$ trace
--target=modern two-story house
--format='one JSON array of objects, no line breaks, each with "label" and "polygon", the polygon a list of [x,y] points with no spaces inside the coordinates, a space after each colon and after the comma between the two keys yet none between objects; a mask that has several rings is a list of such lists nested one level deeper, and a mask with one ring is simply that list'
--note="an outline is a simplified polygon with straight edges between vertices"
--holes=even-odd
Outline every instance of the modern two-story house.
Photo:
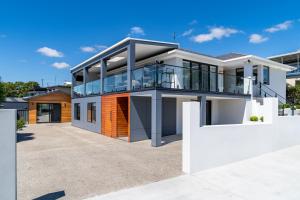
[{"label": "modern two-story house", "polygon": [[210,56],[179,48],[179,44],[173,43],[130,38],[126,38],[121,41],[72,68],[72,125],[111,137],[125,137],[131,142],[150,138],[152,146],[159,146],[163,136],[182,133],[182,101],[201,101],[201,125],[229,124],[242,123],[241,119],[247,120],[244,111],[236,108],[244,106],[246,101],[250,101],[254,98],[263,98],[267,89],[284,98],[285,93],[286,72],[294,69],[293,67],[255,56],[251,55],[245,55],[233,53],[217,57]]}]

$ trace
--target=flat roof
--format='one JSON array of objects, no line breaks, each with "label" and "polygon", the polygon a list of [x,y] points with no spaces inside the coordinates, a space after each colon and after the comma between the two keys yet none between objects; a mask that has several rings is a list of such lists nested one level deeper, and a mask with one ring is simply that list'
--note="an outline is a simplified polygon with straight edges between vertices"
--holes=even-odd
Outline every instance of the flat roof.
[{"label": "flat roof", "polygon": [[278,58],[287,56],[291,56],[295,55],[300,54],[300,50],[298,50],[296,51],[290,52],[282,54],[280,54],[268,57],[266,58],[271,59]]}]

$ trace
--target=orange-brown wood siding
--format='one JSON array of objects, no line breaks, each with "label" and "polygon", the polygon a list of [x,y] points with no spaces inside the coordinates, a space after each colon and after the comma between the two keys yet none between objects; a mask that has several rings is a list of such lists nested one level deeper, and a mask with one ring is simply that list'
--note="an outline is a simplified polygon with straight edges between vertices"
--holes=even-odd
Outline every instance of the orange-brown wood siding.
[{"label": "orange-brown wood siding", "polygon": [[101,133],[104,135],[115,138],[118,137],[128,136],[129,138],[130,130],[130,114],[129,116],[130,110],[130,104],[129,95],[128,93],[124,93],[122,94],[118,94],[108,95],[102,96],[101,101],[101,126],[102,124]]},{"label": "orange-brown wood siding", "polygon": [[37,104],[40,103],[57,103],[61,104],[61,122],[70,122],[71,120],[71,96],[63,93],[53,93],[47,95],[39,96],[32,98],[28,101],[29,107],[29,124],[35,124],[37,119]]}]

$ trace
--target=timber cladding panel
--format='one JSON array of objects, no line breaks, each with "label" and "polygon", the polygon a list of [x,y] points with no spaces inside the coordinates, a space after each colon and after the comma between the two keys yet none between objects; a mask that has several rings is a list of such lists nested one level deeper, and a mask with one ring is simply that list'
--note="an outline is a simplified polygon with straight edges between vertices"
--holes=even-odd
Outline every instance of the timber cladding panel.
[{"label": "timber cladding panel", "polygon": [[57,103],[61,105],[61,121],[62,123],[67,122],[71,122],[71,96],[67,94],[63,93],[50,93],[48,94],[34,97],[30,98],[28,102],[29,106],[29,124],[35,124],[37,121],[37,104],[40,103]]},{"label": "timber cladding panel", "polygon": [[101,97],[101,108],[102,106],[101,113],[101,118],[102,122],[101,123],[102,125],[101,132],[103,135],[115,138],[118,137],[123,137],[128,136],[129,139],[130,131],[130,114],[129,116],[130,110],[130,102],[129,94],[127,93],[122,93],[124,94],[105,95]]}]

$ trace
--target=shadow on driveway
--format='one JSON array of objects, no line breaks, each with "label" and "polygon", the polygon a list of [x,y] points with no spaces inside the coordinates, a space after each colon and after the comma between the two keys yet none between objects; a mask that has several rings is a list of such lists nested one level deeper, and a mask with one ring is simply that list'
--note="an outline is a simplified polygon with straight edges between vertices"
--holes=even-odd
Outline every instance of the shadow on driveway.
[{"label": "shadow on driveway", "polygon": [[65,196],[65,192],[63,190],[61,191],[55,192],[46,194],[39,197],[32,199],[35,200],[56,200],[60,198]]},{"label": "shadow on driveway", "polygon": [[34,139],[33,135],[35,134],[32,133],[17,133],[17,142],[21,142],[25,141],[32,140]]}]

